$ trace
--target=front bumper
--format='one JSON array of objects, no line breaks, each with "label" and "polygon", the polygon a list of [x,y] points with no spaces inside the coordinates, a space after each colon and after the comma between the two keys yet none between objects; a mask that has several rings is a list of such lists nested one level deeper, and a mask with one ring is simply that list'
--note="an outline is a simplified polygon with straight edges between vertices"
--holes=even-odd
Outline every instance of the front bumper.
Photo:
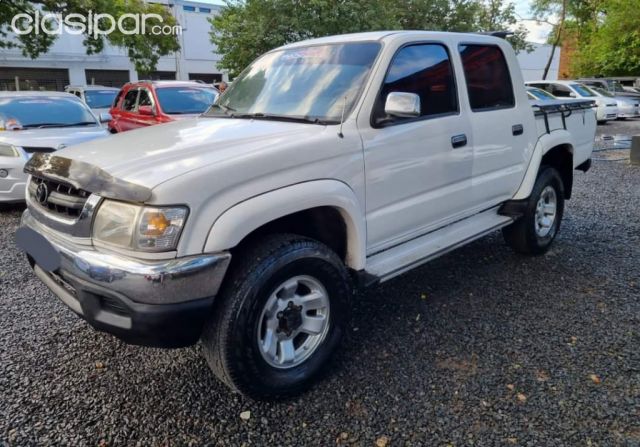
[{"label": "front bumper", "polygon": [[131,344],[161,347],[179,347],[191,345],[198,341],[205,321],[210,313],[212,305],[230,261],[230,253],[221,253],[151,261],[142,261],[99,251],[92,246],[72,243],[49,231],[33,218],[29,210],[25,210],[16,238],[18,244],[27,254],[36,274],[55,295],[76,313],[97,329],[110,333]]}]

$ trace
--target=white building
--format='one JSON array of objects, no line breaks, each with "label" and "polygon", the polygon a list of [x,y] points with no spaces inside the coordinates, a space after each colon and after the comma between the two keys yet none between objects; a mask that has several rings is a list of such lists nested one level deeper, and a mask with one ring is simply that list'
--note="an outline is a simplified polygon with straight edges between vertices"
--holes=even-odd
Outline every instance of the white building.
[{"label": "white building", "polygon": [[[138,80],[139,76],[124,49],[108,46],[100,54],[88,55],[82,43],[83,36],[62,33],[49,51],[34,60],[24,57],[18,49],[0,49],[0,90],[15,90],[17,81],[21,90],[37,89],[62,90],[65,85],[75,85],[94,84],[120,87],[125,82]],[[183,31],[178,38],[181,48],[179,53],[160,58],[156,71],[143,76],[146,78],[187,80],[198,79],[209,83],[226,78],[216,64],[220,58],[209,38],[210,24],[207,20],[222,7],[215,5],[186,0],[151,0],[168,6],[172,11]]]},{"label": "white building", "polygon": [[[550,54],[552,46],[547,44],[532,43],[534,50],[530,54],[525,51],[521,51],[517,56],[523,75],[525,81],[541,80]],[[557,47],[548,73],[546,79],[551,80],[557,80],[558,78],[561,48]]]}]

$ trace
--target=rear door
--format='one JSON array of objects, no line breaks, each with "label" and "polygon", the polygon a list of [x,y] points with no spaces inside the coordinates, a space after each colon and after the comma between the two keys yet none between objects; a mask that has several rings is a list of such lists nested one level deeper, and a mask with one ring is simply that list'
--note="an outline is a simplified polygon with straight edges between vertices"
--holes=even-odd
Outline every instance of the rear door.
[{"label": "rear door", "polygon": [[139,93],[135,110],[130,116],[131,126],[136,128],[150,126],[158,123],[157,116],[156,114],[152,115],[143,115],[139,113],[140,106],[149,106],[152,110],[157,111],[157,108],[151,92],[146,88],[142,87],[138,89]]},{"label": "rear door", "polygon": [[[364,145],[366,192],[366,204],[368,251],[370,255],[434,230],[464,215],[471,205],[471,187],[472,164],[471,128],[467,113],[461,113],[458,97],[458,84],[451,58],[451,49],[442,42],[413,42],[399,48],[392,59],[373,107],[373,112],[367,126],[360,128]],[[386,99],[390,92],[414,93],[419,96],[421,108],[420,116],[411,118],[388,116],[383,112]]]},{"label": "rear door", "polygon": [[508,63],[501,48],[494,44],[463,43],[459,45],[458,50],[463,69],[471,112],[470,116],[473,136],[473,167],[472,192],[474,205],[478,210],[490,208],[512,197],[521,183],[532,149],[532,143],[536,140],[532,109],[525,94],[516,96],[514,92],[514,82],[524,85],[514,55]]}]

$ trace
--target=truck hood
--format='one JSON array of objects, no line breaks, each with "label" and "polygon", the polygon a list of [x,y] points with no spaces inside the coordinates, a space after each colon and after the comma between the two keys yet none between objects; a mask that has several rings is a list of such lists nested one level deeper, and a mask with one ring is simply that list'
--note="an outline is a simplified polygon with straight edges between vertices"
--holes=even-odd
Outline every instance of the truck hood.
[{"label": "truck hood", "polygon": [[109,132],[104,128],[100,126],[80,126],[78,127],[50,128],[38,129],[28,129],[16,131],[4,131],[0,132],[0,143],[10,144],[15,146],[40,147],[59,149],[99,138],[108,136]]},{"label": "truck hood", "polygon": [[90,142],[57,152],[57,155],[94,165],[116,178],[137,184],[151,189],[162,183],[191,171],[215,164],[222,166],[228,163],[243,163],[251,154],[294,142],[303,145],[305,140],[327,131],[325,126],[313,124],[244,119],[200,117],[192,119],[171,122],[114,135],[110,138]]}]

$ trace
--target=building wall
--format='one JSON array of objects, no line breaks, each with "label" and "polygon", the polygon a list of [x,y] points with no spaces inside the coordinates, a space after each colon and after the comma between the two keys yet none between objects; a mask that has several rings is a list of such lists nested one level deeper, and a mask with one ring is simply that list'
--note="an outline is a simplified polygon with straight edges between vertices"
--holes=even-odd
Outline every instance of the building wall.
[{"label": "building wall", "polygon": [[[542,79],[545,66],[551,52],[551,45],[533,43],[534,49],[530,54],[525,51],[520,52],[517,56],[523,75],[525,81],[532,81]],[[555,51],[551,66],[546,79],[553,80],[558,79],[561,54],[562,52],[560,47],[557,47]]]},{"label": "building wall", "polygon": [[[128,70],[130,82],[138,80],[138,74],[126,54],[125,50],[107,45],[101,54],[87,55],[82,41],[84,37],[63,33],[58,38],[49,52],[40,56],[34,60],[24,57],[19,50],[0,50],[0,90],[8,82],[2,80],[3,66],[7,75],[10,67],[13,73],[17,68],[62,69],[68,70],[69,84],[82,85],[86,83],[86,69],[97,70]],[[157,0],[153,2],[166,4],[173,9],[174,14],[183,28],[183,34],[178,37],[181,45],[181,50],[178,54],[160,58],[157,67],[157,71],[176,73],[176,79],[188,81],[190,73],[209,74],[224,74],[216,65],[220,58],[215,52],[216,48],[209,40],[210,25],[207,19],[218,10],[220,6],[184,0],[173,0],[170,6],[166,0]],[[184,6],[195,9],[195,11],[185,11]]]}]

